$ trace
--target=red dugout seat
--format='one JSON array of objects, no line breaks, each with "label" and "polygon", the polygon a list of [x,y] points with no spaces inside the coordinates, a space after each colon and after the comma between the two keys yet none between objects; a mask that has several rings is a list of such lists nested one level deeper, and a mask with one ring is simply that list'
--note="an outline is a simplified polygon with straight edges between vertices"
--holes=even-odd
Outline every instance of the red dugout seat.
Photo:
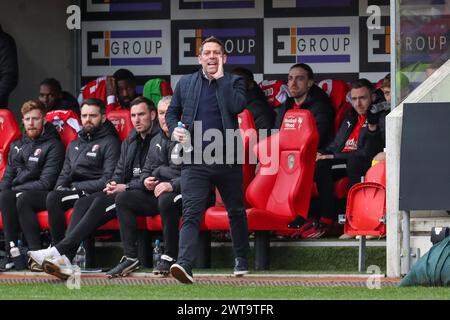
[{"label": "red dugout seat", "polygon": [[373,182],[378,183],[384,186],[385,188],[386,184],[386,162],[384,161],[380,161],[379,163],[371,167],[367,172],[365,176],[364,182]]},{"label": "red dugout seat", "polygon": [[385,186],[386,176],[386,169],[384,161],[370,168],[366,174],[365,178],[365,182],[359,183],[353,186],[350,190],[348,195],[346,211],[344,221],[340,218],[340,223],[344,222],[344,233],[348,235],[357,236],[361,236],[360,243],[358,270],[361,272],[365,270],[365,236],[382,236],[386,235],[386,190]]},{"label": "red dugout seat", "polygon": [[346,221],[344,227],[345,234],[357,236],[357,235],[361,235],[365,236],[369,235],[376,236],[382,236],[386,234],[385,216],[386,210],[386,192],[385,187],[380,184],[372,182],[363,182],[355,185],[350,189],[348,197],[346,213]]},{"label": "red dugout seat", "polygon": [[386,234],[385,216],[386,212],[386,169],[385,160],[370,168],[366,174],[364,182],[356,184],[350,189],[347,201],[346,215],[345,218],[344,232],[349,235],[365,235],[382,236]]},{"label": "red dugout seat", "polygon": [[[298,216],[307,217],[309,206],[314,174],[316,152],[319,137],[313,116],[308,110],[289,110],[284,117],[282,125],[278,134],[279,150],[270,150],[266,153],[262,149],[270,149],[265,140],[260,142],[255,149],[261,164],[260,170],[248,188],[246,193],[247,201],[253,206],[248,211],[248,222],[250,230],[280,230],[287,229],[287,224]],[[272,165],[280,164],[278,170],[272,172]],[[268,154],[268,159],[264,159],[264,154]]]},{"label": "red dugout seat", "polygon": [[21,130],[18,124],[14,115],[10,110],[6,109],[0,109],[0,179],[2,179],[5,170],[7,165],[9,151],[11,143],[17,139],[21,138],[22,134]]},{"label": "red dugout seat", "polygon": [[47,113],[46,120],[54,125],[60,135],[61,140],[67,148],[70,143],[74,140],[78,138],[78,133],[81,129],[80,120],[78,116],[74,111],[70,110],[55,110]]},{"label": "red dugout seat", "polygon": [[122,142],[126,139],[133,128],[133,126],[131,120],[130,111],[125,109],[121,110],[114,110],[107,113],[107,119],[112,122],[116,129],[118,133],[121,140]]}]

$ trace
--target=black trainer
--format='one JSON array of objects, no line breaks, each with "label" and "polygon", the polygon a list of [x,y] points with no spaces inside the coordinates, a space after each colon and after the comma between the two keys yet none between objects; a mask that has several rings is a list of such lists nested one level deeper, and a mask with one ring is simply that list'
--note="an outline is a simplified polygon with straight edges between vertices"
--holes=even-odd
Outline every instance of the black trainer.
[{"label": "black trainer", "polygon": [[136,258],[136,259],[129,258],[125,256],[123,256],[120,261],[118,265],[106,273],[106,274],[108,278],[121,277],[125,277],[131,273],[137,270],[141,267],[140,261]]},{"label": "black trainer", "polygon": [[12,259],[9,255],[5,256],[0,259],[0,272],[4,272],[13,268],[14,268],[14,263]]},{"label": "black trainer", "polygon": [[239,257],[235,259],[234,275],[237,276],[243,276],[243,275],[248,273],[248,262],[246,258]]},{"label": "black trainer", "polygon": [[162,275],[167,276],[170,272],[170,267],[175,263],[175,259],[174,259],[167,255],[162,255],[156,266],[153,270],[153,274],[158,275]]},{"label": "black trainer", "polygon": [[185,268],[181,265],[174,263],[170,268],[170,272],[173,277],[179,281],[185,284],[193,284],[194,282],[192,272],[186,268]]}]

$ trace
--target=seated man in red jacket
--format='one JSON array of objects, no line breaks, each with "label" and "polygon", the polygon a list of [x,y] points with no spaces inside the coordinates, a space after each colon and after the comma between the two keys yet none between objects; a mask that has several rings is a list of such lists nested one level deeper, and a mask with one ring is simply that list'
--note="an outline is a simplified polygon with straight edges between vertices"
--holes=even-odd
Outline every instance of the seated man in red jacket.
[{"label": "seated man in red jacket", "polygon": [[346,164],[346,174],[349,180],[348,187],[350,188],[361,180],[370,166],[371,160],[371,156],[367,154],[367,145],[366,140],[368,127],[366,114],[373,102],[374,98],[374,88],[371,82],[366,79],[360,79],[355,81],[351,85],[351,98],[353,108],[345,118],[334,140],[324,148],[319,148],[316,158],[315,180],[317,185],[318,193],[319,217],[318,222],[310,223],[306,223],[300,233],[300,237],[311,239],[318,238],[328,231],[332,224],[336,219],[334,192],[334,182],[336,178],[332,170],[332,165]]},{"label": "seated man in red jacket", "polygon": [[136,82],[134,74],[130,71],[126,69],[119,69],[111,76],[106,77],[106,87],[107,103],[107,107],[106,111],[107,113],[112,110],[129,109],[131,101],[137,97],[136,88]]},{"label": "seated man in red jacket", "polygon": [[136,80],[134,74],[130,71],[126,69],[118,69],[112,76],[100,77],[92,81],[91,81],[81,88],[78,100],[80,104],[85,100],[93,98],[103,100],[106,104],[106,113],[115,110],[126,109],[130,109],[130,102],[137,97],[136,86]]}]

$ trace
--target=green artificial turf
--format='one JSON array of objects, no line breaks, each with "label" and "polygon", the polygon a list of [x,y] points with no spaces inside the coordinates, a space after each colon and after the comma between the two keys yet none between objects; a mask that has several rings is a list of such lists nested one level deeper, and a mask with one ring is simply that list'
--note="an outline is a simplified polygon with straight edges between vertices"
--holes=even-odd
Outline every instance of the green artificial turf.
[{"label": "green artificial turf", "polygon": [[20,284],[0,285],[0,299],[49,299],[53,300],[64,299],[77,299],[86,300],[103,299],[107,300],[116,299],[166,299],[170,300],[213,299],[249,300],[253,299],[288,300],[339,299],[347,300],[360,299],[380,300],[391,299],[450,299],[450,288],[399,288],[391,287],[371,290],[366,288],[342,287],[326,287],[274,286],[266,287],[225,285],[221,286],[199,284],[187,285],[85,285],[78,289],[70,290],[63,284],[40,284],[34,285]]}]

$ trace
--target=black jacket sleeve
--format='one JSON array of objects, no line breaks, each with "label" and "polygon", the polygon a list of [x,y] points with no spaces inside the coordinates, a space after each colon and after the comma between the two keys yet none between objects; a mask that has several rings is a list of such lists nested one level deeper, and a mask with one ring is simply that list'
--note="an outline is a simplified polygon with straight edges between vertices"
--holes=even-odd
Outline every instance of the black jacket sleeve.
[{"label": "black jacket sleeve", "polygon": [[331,140],[334,126],[334,112],[331,106],[326,101],[322,100],[323,101],[318,101],[314,103],[314,107],[310,109],[314,116],[319,136],[319,146],[324,146],[328,144]]},{"label": "black jacket sleeve", "polygon": [[117,183],[124,183],[123,179],[123,175],[125,170],[125,166],[127,153],[127,140],[123,140],[121,147],[120,156],[115,169],[112,177],[111,180],[116,182]]},{"label": "black jacket sleeve", "polygon": [[231,113],[236,115],[242,112],[246,105],[246,88],[244,79],[240,77],[227,74],[217,80],[217,84],[218,92],[219,96],[224,98],[226,100],[224,104],[228,109]]},{"label": "black jacket sleeve", "polygon": [[55,185],[55,189],[59,187],[60,186],[65,187],[69,187],[71,183],[71,163],[70,159],[71,147],[70,144],[64,161],[63,167]]},{"label": "black jacket sleeve", "polygon": [[384,112],[380,117],[379,122],[375,131],[369,131],[368,129],[366,140],[366,150],[368,157],[372,158],[376,156],[378,153],[383,151],[386,145],[385,142],[385,118],[389,112]]},{"label": "black jacket sleeve", "polygon": [[13,143],[10,147],[10,150],[8,156],[8,160],[6,168],[2,179],[0,182],[0,191],[10,189],[12,184],[12,182],[16,175],[16,172],[13,165],[14,157],[15,156],[16,156],[14,148],[17,145]]},{"label": "black jacket sleeve", "polygon": [[4,107],[7,102],[10,92],[13,91],[17,84],[18,80],[18,73],[17,50],[16,45],[14,39],[4,33],[0,29],[0,103],[0,107]]},{"label": "black jacket sleeve", "polygon": [[39,180],[28,181],[23,184],[12,187],[12,190],[18,190],[22,191],[31,190],[39,190],[41,191],[52,190],[55,185],[55,183],[64,161],[65,148],[63,144],[59,141],[49,149],[45,163],[40,175]]},{"label": "black jacket sleeve", "polygon": [[177,178],[172,179],[170,182],[172,186],[173,190],[173,192],[177,193],[181,193],[181,177],[177,177]]},{"label": "black jacket sleeve", "polygon": [[107,146],[105,149],[105,153],[103,167],[103,175],[98,179],[81,181],[72,183],[72,187],[74,187],[78,190],[82,190],[89,194],[97,192],[103,190],[106,183],[112,177],[116,165],[120,155],[120,142],[114,138],[109,141]]},{"label": "black jacket sleeve", "polygon": [[179,82],[178,82],[171,100],[171,102],[167,110],[166,115],[166,122],[169,129],[169,133],[171,137],[174,130],[177,126],[181,118],[182,109],[181,102],[181,96],[180,94],[183,80],[181,78]]}]

